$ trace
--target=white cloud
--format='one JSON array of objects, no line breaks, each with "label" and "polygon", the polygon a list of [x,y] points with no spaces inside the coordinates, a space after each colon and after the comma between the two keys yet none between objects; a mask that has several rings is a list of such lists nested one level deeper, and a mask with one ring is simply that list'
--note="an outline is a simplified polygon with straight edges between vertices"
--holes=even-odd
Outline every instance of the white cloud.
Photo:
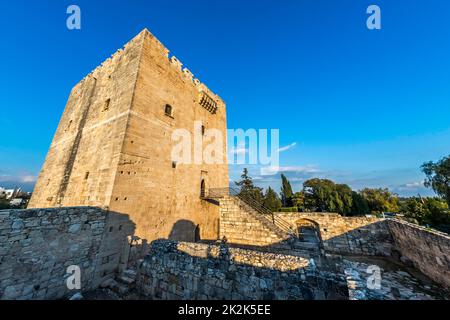
[{"label": "white cloud", "polygon": [[292,143],[286,146],[282,147],[281,146],[278,150],[278,152],[283,152],[288,150],[296,146],[297,143],[295,142]]},{"label": "white cloud", "polygon": [[261,166],[260,173],[263,176],[273,175],[279,173],[284,173],[289,172],[287,173],[302,174],[315,174],[321,172],[321,171],[314,166],[310,165],[306,165],[308,166],[282,166],[278,167],[274,166],[262,167]]},{"label": "white cloud", "polygon": [[19,181],[23,183],[31,183],[36,182],[37,178],[36,176],[30,175],[24,175],[19,177]]},{"label": "white cloud", "polygon": [[231,154],[237,155],[244,154],[245,154],[249,151],[244,147],[239,147],[237,148],[233,148],[228,152]]},{"label": "white cloud", "polygon": [[247,150],[246,145],[242,143],[235,147],[231,147],[229,150],[229,154],[236,155],[240,155],[248,153],[248,148]]},{"label": "white cloud", "polygon": [[8,182],[27,183],[32,183],[36,182],[37,178],[35,175],[26,174],[12,175],[7,174],[4,174],[0,175],[0,182]]},{"label": "white cloud", "polygon": [[422,181],[418,181],[420,182],[407,183],[402,187],[411,188],[415,188],[422,187],[424,186],[424,182]]}]

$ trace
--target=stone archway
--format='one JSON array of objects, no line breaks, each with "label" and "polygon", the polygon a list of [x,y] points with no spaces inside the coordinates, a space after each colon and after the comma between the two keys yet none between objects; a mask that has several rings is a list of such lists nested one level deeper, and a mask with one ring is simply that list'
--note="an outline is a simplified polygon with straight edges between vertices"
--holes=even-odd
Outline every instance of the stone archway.
[{"label": "stone archway", "polygon": [[312,220],[304,218],[303,218],[296,221],[297,232],[299,237],[300,241],[304,242],[313,243],[320,245],[322,242],[321,234],[320,231],[320,227],[318,223]]}]

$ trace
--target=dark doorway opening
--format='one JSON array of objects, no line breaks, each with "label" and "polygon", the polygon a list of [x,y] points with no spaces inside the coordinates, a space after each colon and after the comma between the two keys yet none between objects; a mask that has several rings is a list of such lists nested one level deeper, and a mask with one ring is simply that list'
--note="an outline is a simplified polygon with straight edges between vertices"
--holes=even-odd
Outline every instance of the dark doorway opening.
[{"label": "dark doorway opening", "polygon": [[201,240],[200,231],[200,227],[198,224],[195,229],[194,240],[195,242],[199,242]]},{"label": "dark doorway opening", "polygon": [[206,194],[206,190],[205,181],[203,178],[201,181],[200,192],[200,196],[201,198],[205,198]]}]

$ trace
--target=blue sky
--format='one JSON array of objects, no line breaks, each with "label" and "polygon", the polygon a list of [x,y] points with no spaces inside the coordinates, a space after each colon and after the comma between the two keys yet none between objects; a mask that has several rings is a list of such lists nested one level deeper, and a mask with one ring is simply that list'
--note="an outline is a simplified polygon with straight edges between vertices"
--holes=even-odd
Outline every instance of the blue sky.
[{"label": "blue sky", "polygon": [[[297,191],[305,179],[312,177],[326,177],[358,189],[364,187],[388,187],[401,195],[430,194],[421,184],[424,177],[419,168],[423,162],[438,159],[450,153],[450,2],[440,0],[368,1],[360,0],[202,1],[198,0],[184,1],[80,1],[19,1],[0,3],[1,67],[0,90],[0,185],[9,186],[19,185],[31,189],[42,164],[71,89],[83,77],[145,27],[161,40],[197,77],[227,102],[229,128],[272,128],[280,130],[280,144],[287,149],[281,153],[281,168],[292,182]],[[66,8],[71,4],[79,5],[82,12],[82,30],[70,31],[66,28]],[[371,4],[379,5],[382,11],[382,29],[373,31],[366,29],[366,8]],[[258,166],[250,167],[256,182],[264,187],[270,184],[279,190],[279,176],[261,176]],[[241,166],[230,166],[231,179],[238,179]]]}]

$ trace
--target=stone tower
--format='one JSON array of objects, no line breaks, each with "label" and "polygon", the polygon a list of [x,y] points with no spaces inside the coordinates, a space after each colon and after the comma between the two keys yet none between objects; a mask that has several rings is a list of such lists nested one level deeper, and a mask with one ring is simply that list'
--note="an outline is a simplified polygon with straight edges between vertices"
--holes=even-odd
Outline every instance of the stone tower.
[{"label": "stone tower", "polygon": [[[169,52],[146,28],[73,88],[49,150],[28,207],[35,208],[78,206],[94,206],[107,208],[111,211],[128,215],[136,225],[136,235],[149,241],[158,238],[169,238],[177,240],[217,239],[219,224],[219,207],[201,199],[201,194],[206,188],[228,186],[228,168],[226,158],[226,110],[224,102],[199,81],[174,57],[169,58]],[[208,164],[203,163],[181,164],[174,162],[171,156],[173,145],[172,134],[175,129],[186,129],[191,135],[204,133],[205,129],[212,128],[219,130],[224,138],[222,163]]]}]

